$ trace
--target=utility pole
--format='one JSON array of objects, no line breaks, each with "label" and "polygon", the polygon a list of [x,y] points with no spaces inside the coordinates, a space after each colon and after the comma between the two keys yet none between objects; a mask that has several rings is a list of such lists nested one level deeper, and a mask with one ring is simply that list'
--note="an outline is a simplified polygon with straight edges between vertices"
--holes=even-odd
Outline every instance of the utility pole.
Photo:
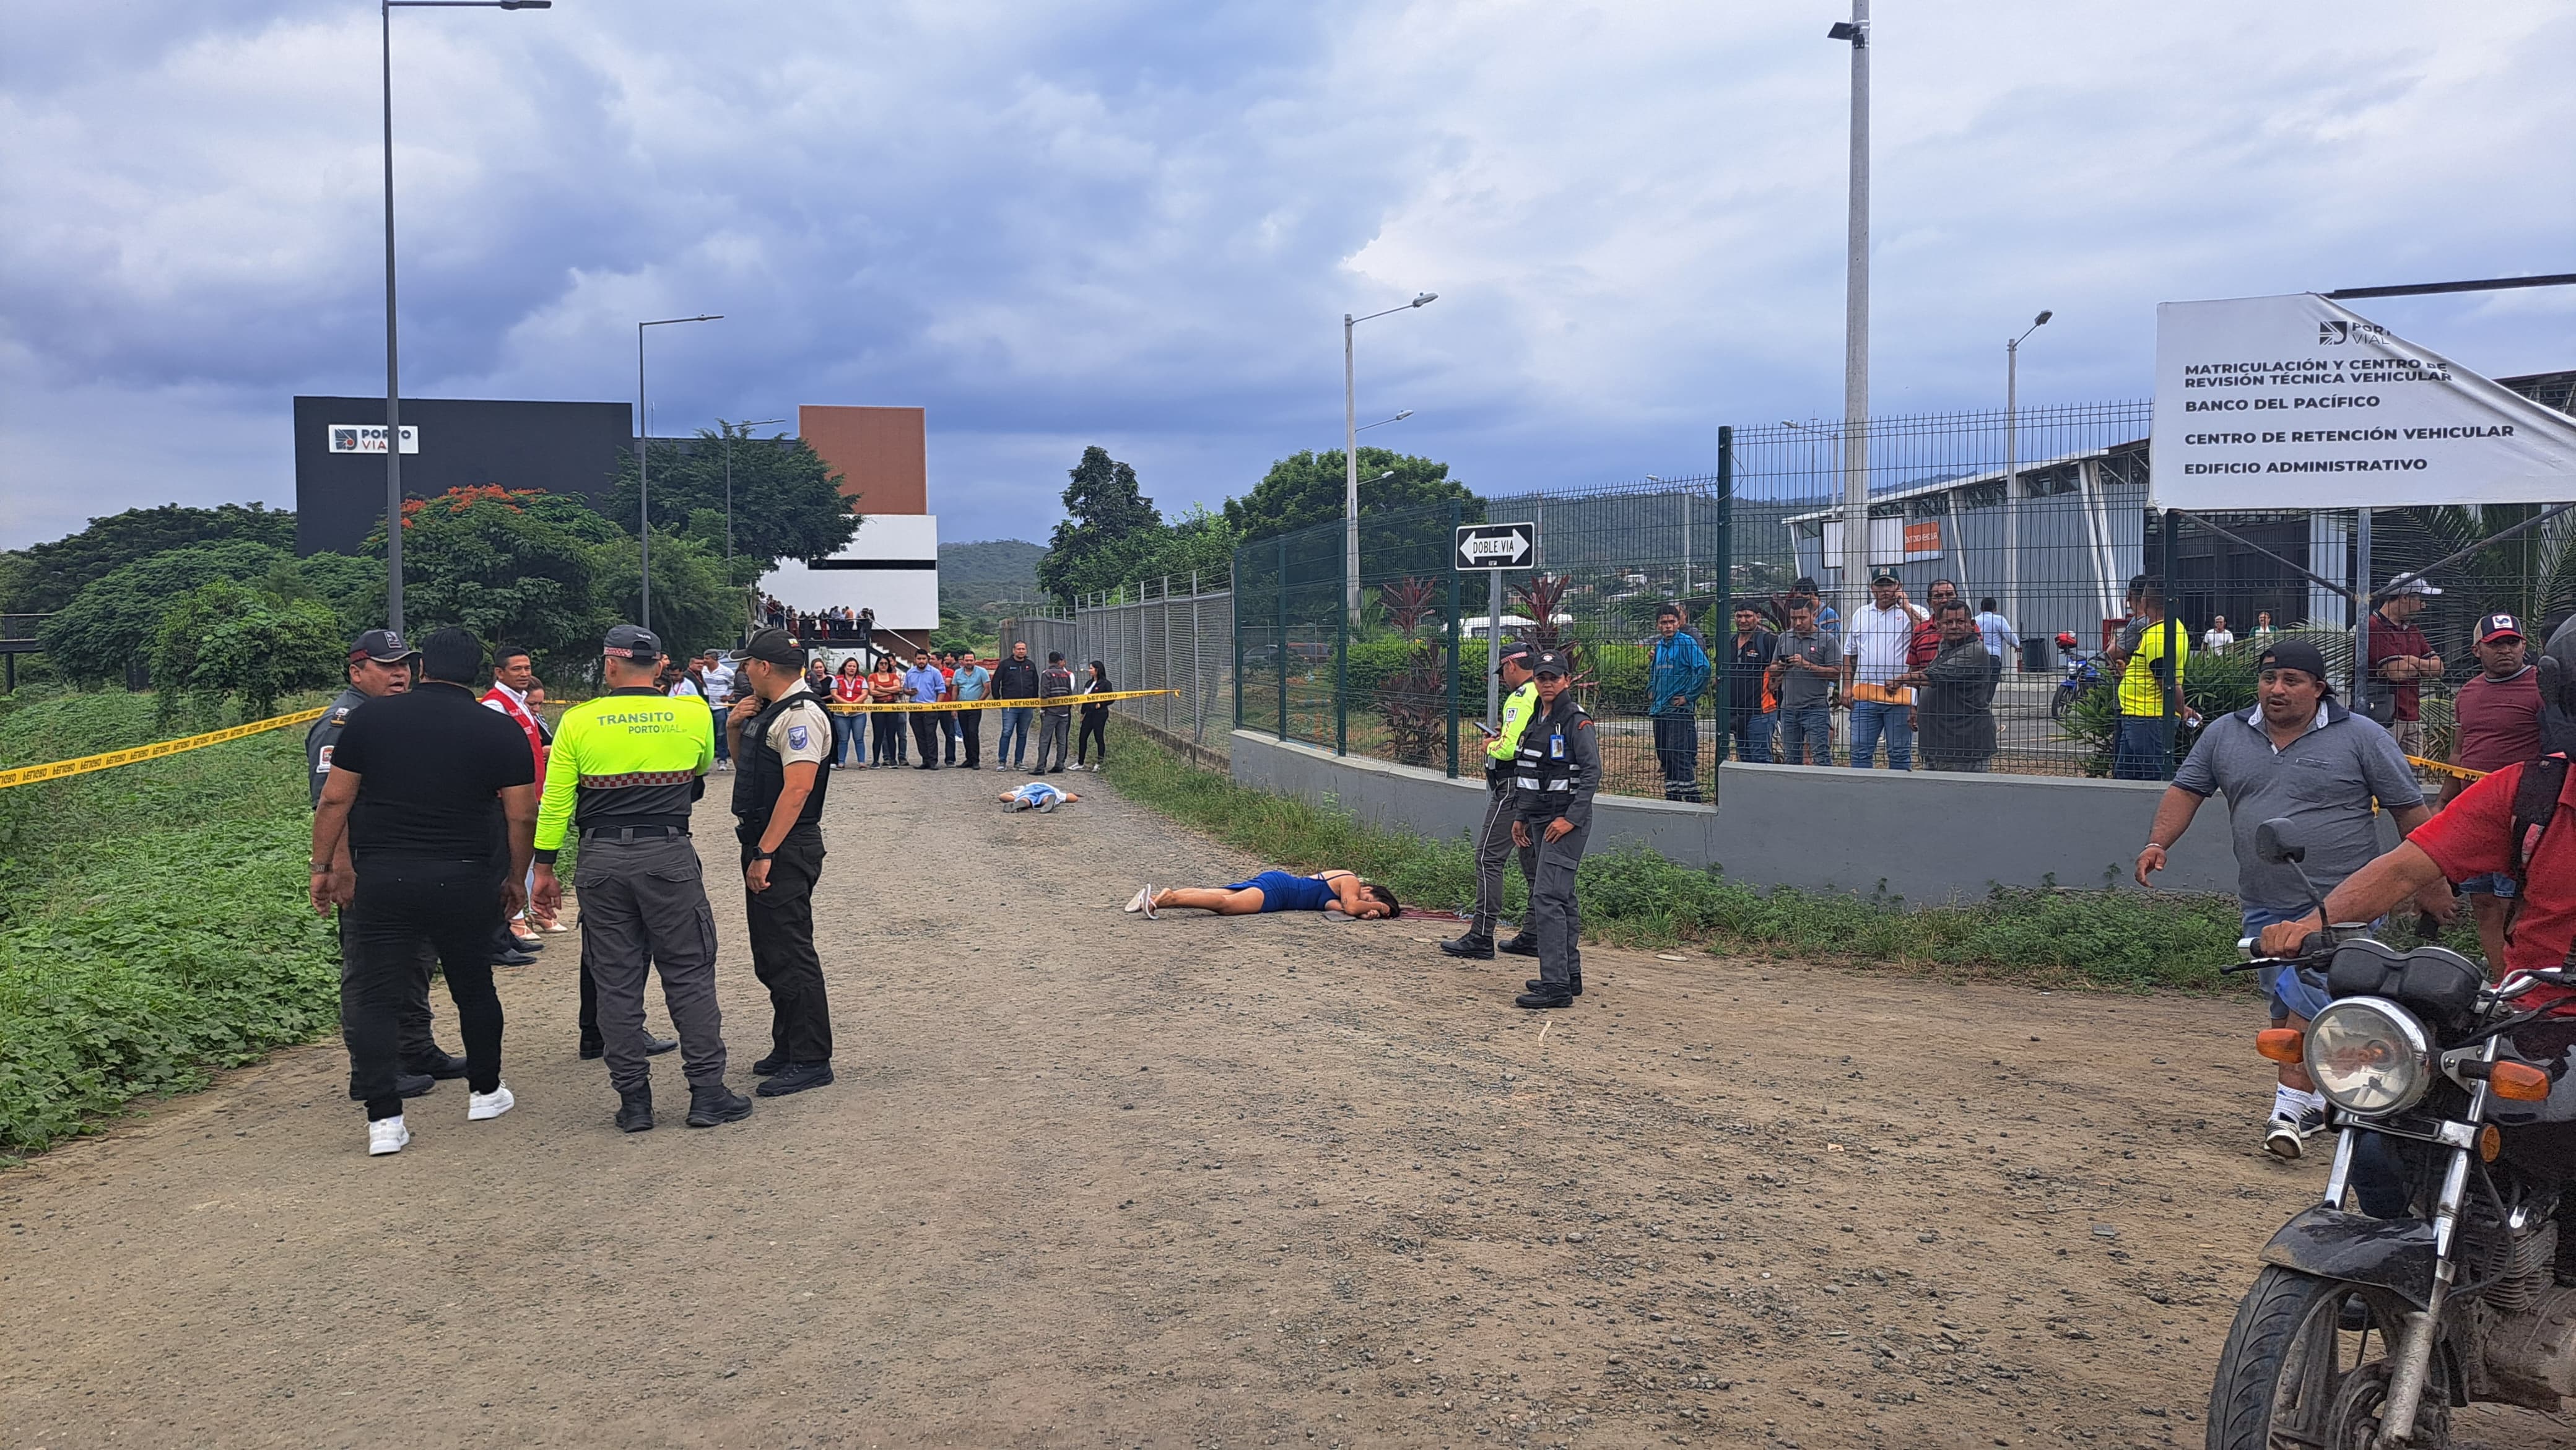
[{"label": "utility pole", "polygon": [[1844,529],[1842,572],[1842,617],[1847,628],[1857,619],[1866,595],[1868,567],[1868,444],[1869,42],[1869,0],[1852,0],[1852,20],[1832,26],[1828,37],[1848,41],[1851,48],[1849,198],[1848,202],[1845,403],[1843,447]]}]

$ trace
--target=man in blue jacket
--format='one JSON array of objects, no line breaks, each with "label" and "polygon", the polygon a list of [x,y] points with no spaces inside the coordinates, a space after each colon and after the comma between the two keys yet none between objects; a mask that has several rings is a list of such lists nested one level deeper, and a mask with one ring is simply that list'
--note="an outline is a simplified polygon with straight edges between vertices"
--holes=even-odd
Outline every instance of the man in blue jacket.
[{"label": "man in blue jacket", "polygon": [[1679,605],[1667,602],[1657,609],[1658,637],[1648,642],[1650,663],[1647,688],[1657,756],[1668,800],[1698,803],[1702,798],[1697,776],[1698,743],[1696,717],[1697,700],[1710,683],[1711,667],[1707,656],[1695,638],[1682,628],[1683,613]]}]

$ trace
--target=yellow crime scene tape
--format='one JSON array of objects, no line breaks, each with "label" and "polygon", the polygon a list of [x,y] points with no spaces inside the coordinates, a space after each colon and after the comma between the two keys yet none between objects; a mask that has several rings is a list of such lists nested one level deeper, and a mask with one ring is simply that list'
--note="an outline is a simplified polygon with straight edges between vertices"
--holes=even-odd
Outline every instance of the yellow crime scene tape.
[{"label": "yellow crime scene tape", "polygon": [[2411,756],[2407,756],[2408,761],[2415,766],[2455,777],[2462,780],[2474,782],[2485,777],[2489,772],[2468,769],[2448,763]]},{"label": "yellow crime scene tape", "polygon": [[1087,695],[1062,696],[1047,700],[1031,698],[953,702],[866,704],[825,701],[826,709],[835,713],[878,713],[1007,708],[1041,708],[1103,703],[1120,700],[1167,695],[1175,692],[1168,689],[1106,692]]},{"label": "yellow crime scene tape", "polygon": [[146,745],[44,764],[0,770],[0,788],[69,777],[177,754],[315,720],[326,712],[322,707],[205,733]]}]

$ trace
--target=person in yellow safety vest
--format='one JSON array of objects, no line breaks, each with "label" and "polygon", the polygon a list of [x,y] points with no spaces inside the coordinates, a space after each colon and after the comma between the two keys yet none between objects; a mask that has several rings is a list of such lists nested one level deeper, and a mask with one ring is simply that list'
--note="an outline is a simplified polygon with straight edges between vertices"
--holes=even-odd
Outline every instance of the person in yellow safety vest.
[{"label": "person in yellow safety vest", "polygon": [[665,652],[657,634],[621,623],[608,631],[602,647],[604,695],[565,711],[552,749],[535,835],[537,905],[550,913],[562,898],[553,864],[569,833],[579,833],[576,879],[586,963],[595,980],[598,1018],[611,1085],[621,1099],[614,1123],[625,1133],[655,1127],[644,1011],[647,974],[658,965],[690,1089],[689,1127],[707,1127],[747,1118],[754,1105],[725,1084],[727,1057],[716,994],[714,924],[691,834],[692,812],[714,758],[713,718],[696,700],[666,696],[654,684]]},{"label": "person in yellow safety vest", "polygon": [[1537,955],[1536,936],[1525,925],[1512,939],[1498,944],[1494,937],[1503,903],[1503,873],[1507,859],[1517,852],[1525,887],[1535,881],[1536,846],[1514,846],[1512,827],[1515,818],[1513,765],[1525,729],[1538,711],[1538,695],[1529,664],[1534,652],[1527,644],[1511,643],[1504,646],[1497,669],[1506,691],[1498,729],[1491,732],[1485,746],[1485,768],[1489,800],[1476,840],[1477,896],[1473,918],[1465,935],[1440,942],[1440,950],[1448,956],[1491,961],[1498,951],[1527,956]]}]

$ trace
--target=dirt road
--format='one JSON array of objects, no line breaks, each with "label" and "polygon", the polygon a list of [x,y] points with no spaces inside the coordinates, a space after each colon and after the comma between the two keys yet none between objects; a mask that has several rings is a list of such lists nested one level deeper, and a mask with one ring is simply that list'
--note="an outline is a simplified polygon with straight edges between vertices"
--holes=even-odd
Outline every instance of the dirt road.
[{"label": "dirt road", "polygon": [[[0,1180],[0,1440],[12,1446],[1642,1445],[1863,1446],[2198,1444],[2207,1377],[2256,1246],[2323,1176],[2255,1151],[2264,1087],[2245,1003],[2089,996],[1595,948],[1578,1010],[1534,1016],[1508,1008],[1525,960],[1462,968],[1435,955],[1433,925],[1126,917],[1116,909],[1140,879],[1216,882],[1255,866],[1080,778],[1089,799],[1050,816],[999,814],[991,770],[849,774],[834,783],[821,940],[832,973],[840,1081],[725,1129],[618,1135],[601,1066],[574,1059],[573,937],[505,984],[513,1114],[468,1126],[461,1082],[416,1103],[409,1150],[369,1160],[336,1043],[298,1050]],[[717,864],[727,1028],[741,1087],[768,1018],[742,948],[738,883]],[[2492,1446],[2576,1445],[2568,1430],[2519,1413],[2479,1430]],[[701,844],[730,840],[710,801]]]}]

